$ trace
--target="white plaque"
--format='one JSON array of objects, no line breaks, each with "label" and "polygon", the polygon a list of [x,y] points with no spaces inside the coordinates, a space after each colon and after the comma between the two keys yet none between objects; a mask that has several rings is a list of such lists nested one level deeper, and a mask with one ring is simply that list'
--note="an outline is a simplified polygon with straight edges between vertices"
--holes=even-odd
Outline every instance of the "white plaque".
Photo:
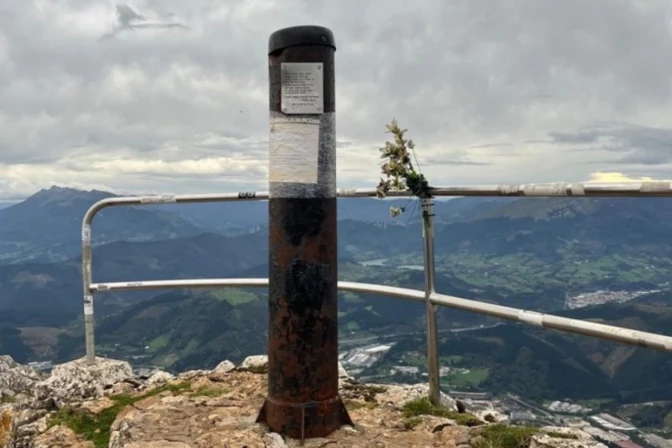
[{"label": "white plaque", "polygon": [[269,174],[269,182],[316,184],[318,179],[319,129],[321,120],[312,118],[277,118],[272,116],[271,119],[269,164],[272,168]]},{"label": "white plaque", "polygon": [[281,63],[281,109],[284,114],[320,114],[324,112],[324,84],[323,63]]}]

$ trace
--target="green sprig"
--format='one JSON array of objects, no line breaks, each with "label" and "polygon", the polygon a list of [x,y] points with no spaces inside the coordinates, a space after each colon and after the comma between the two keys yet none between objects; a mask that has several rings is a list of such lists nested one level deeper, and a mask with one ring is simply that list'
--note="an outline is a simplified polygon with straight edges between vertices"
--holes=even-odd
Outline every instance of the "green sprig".
[{"label": "green sprig", "polygon": [[[414,151],[415,145],[413,141],[405,138],[406,129],[401,129],[394,118],[390,124],[386,126],[386,133],[390,133],[395,137],[393,142],[386,141],[384,147],[379,149],[383,160],[381,171],[385,178],[381,178],[376,190],[377,198],[385,198],[390,191],[409,191],[414,196],[420,199],[432,198],[432,190],[423,174],[415,169],[411,160],[411,156],[415,157]],[[406,211],[406,207],[390,207],[391,217],[395,217]]]}]

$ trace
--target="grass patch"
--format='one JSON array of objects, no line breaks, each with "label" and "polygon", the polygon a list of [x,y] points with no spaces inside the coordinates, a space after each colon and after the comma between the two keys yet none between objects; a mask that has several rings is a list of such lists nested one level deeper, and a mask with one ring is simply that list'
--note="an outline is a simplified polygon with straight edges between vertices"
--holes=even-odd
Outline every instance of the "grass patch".
[{"label": "grass patch", "polygon": [[346,325],[347,330],[352,331],[350,332],[355,332],[360,330],[360,326],[359,326],[358,322],[354,321],[349,321]]},{"label": "grass patch", "polygon": [[214,398],[214,397],[218,397],[225,394],[229,392],[229,390],[221,388],[217,389],[218,388],[213,388],[206,386],[201,386],[192,394],[195,396],[202,396]]},{"label": "grass patch", "polygon": [[65,408],[60,409],[50,420],[49,427],[61,424],[70,428],[76,433],[81,435],[87,440],[93,442],[96,448],[108,448],[110,437],[110,428],[119,413],[127,406],[142,400],[159,394],[166,391],[177,393],[190,389],[192,382],[180,382],[182,383],[167,384],[157,388],[138,396],[122,395],[110,396],[109,398],[116,404],[96,414],[83,410],[77,411]]},{"label": "grass patch", "polygon": [[166,346],[169,342],[170,338],[168,334],[163,334],[150,341],[148,345],[150,349],[147,349],[151,352],[155,352]]},{"label": "grass patch", "polygon": [[459,425],[472,427],[483,425],[482,421],[472,414],[468,413],[460,413],[446,409],[440,406],[435,406],[425,397],[412,401],[406,404],[403,409],[403,416],[407,419],[424,415],[429,415],[446,418],[453,420]]},{"label": "grass patch", "polygon": [[503,424],[495,424],[483,428],[480,432],[480,437],[472,442],[473,448],[526,448],[530,445],[532,436],[538,433],[538,429],[527,427],[511,426]]},{"label": "grass patch", "polygon": [[345,401],[345,405],[348,410],[349,411],[353,411],[364,408],[370,410],[376,408],[379,404],[375,402],[363,402],[351,400]]},{"label": "grass patch", "polygon": [[11,404],[16,402],[17,401],[16,397],[5,394],[1,395],[0,396],[0,404]]},{"label": "grass patch", "polygon": [[469,373],[462,374],[460,373],[452,373],[447,376],[447,381],[452,385],[458,387],[472,386],[476,386],[486,380],[489,374],[489,368],[482,368],[480,369],[473,369],[469,371]]},{"label": "grass patch", "polygon": [[418,426],[422,421],[423,420],[419,417],[408,417],[403,420],[404,429],[411,430]]},{"label": "grass patch", "polygon": [[573,434],[569,434],[555,431],[551,431],[547,432],[547,435],[554,438],[566,439],[570,439],[577,440],[578,438],[577,436]]},{"label": "grass patch", "polygon": [[440,361],[441,361],[451,366],[456,365],[457,365],[463,360],[463,356],[457,355],[452,355],[450,356],[444,356],[440,357]]},{"label": "grass patch", "polygon": [[225,289],[212,292],[211,294],[216,300],[228,302],[230,305],[235,306],[240,305],[251,302],[258,299],[256,295],[250,292],[242,290],[236,289]]}]

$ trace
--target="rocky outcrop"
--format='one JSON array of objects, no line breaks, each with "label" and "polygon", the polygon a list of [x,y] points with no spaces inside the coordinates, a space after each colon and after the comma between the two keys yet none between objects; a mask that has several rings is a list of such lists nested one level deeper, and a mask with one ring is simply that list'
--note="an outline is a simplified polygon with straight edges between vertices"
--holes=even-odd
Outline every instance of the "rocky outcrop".
[{"label": "rocky outcrop", "polygon": [[[408,385],[373,385],[385,390],[376,396],[378,400],[396,408],[401,409],[410,402],[429,396],[429,385],[425,383],[422,384]],[[441,405],[445,408],[451,411],[457,411],[456,401],[441,391]]]},{"label": "rocky outcrop", "polygon": [[29,367],[17,363],[9,356],[0,356],[0,402],[2,402],[2,397],[9,397],[4,399],[9,402],[14,397],[20,394],[30,393],[35,385],[37,383],[43,380],[46,376]]},{"label": "rocky outcrop", "polygon": [[36,395],[37,399],[54,406],[59,409],[70,402],[103,396],[106,389],[112,388],[116,384],[133,379],[133,370],[128,362],[96,357],[95,365],[87,365],[86,359],[82,358],[71,362],[55,366],[51,372],[51,376],[44,381],[36,384]]},{"label": "rocky outcrop", "polygon": [[[89,448],[107,445],[111,448],[165,448],[268,447],[282,448],[298,446],[299,442],[269,431],[265,425],[255,423],[267,390],[267,359],[264,355],[247,358],[239,367],[225,360],[214,369],[185,372],[176,377],[165,372],[157,372],[150,376],[136,377],[127,363],[100,358],[95,366],[87,366],[82,359],[56,367],[50,378],[34,382],[35,399],[13,404],[10,448],[33,448],[62,447]],[[306,440],[305,447],[348,447],[377,446],[383,447],[442,446],[467,448],[488,435],[480,429],[489,427],[488,421],[470,414],[456,413],[455,400],[442,394],[443,407],[437,412],[409,414],[408,403],[421,401],[428,394],[427,385],[408,386],[359,383],[340,367],[339,372],[341,395],[356,426],[344,427],[325,438]],[[589,447],[602,448],[589,436],[555,437],[562,430],[555,428],[534,435],[529,445],[538,448],[562,447],[567,448]]]},{"label": "rocky outcrop", "polygon": [[539,433],[533,436],[530,444],[530,448],[607,448],[606,445],[597,441],[589,434],[578,429],[562,427],[546,427],[541,429]]}]

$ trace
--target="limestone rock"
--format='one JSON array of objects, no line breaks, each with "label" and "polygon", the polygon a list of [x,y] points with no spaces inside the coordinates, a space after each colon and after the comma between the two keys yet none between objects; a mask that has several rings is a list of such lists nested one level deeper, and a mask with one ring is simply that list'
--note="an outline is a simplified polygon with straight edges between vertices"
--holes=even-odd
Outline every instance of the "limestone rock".
[{"label": "limestone rock", "polygon": [[341,389],[344,385],[348,384],[352,384],[356,383],[356,381],[347,371],[343,366],[339,360],[338,364],[339,386]]},{"label": "limestone rock", "polygon": [[152,385],[163,384],[176,378],[175,376],[167,372],[162,371],[158,371],[148,378],[147,383],[148,385]]},{"label": "limestone rock", "polygon": [[47,376],[29,367],[19,364],[14,361],[12,357],[4,355],[0,357],[0,395],[14,396],[31,390],[37,382],[42,380]]},{"label": "limestone rock", "polygon": [[[120,410],[110,428],[109,448],[228,448],[245,446],[249,448],[293,448],[299,446],[299,441],[269,432],[269,427],[255,422],[267,391],[267,375],[258,374],[268,370],[267,356],[254,356],[246,359],[238,369],[226,360],[212,370],[195,370],[181,374],[176,378],[166,372],[158,372],[149,377],[134,377],[129,364],[100,358],[96,366],[87,366],[82,359],[55,367],[51,378],[38,382],[33,388],[39,397],[29,406],[13,406],[10,448],[90,448],[94,445],[68,428],[61,426],[48,427],[51,415],[50,399],[73,412],[98,413],[119,402],[109,395],[123,392],[130,405]],[[430,415],[408,418],[401,410],[407,402],[428,396],[428,385],[375,385],[358,383],[339,365],[340,393],[356,427],[345,426],[326,437],[306,440],[305,448],[331,446],[343,448],[359,448],[366,446],[391,448],[422,447],[468,448],[484,436],[473,428],[461,426],[455,421]],[[533,437],[530,448],[606,448],[588,434],[577,429],[546,427]],[[147,393],[158,385],[188,380],[188,388],[166,388]],[[476,413],[485,421],[498,420],[496,411],[491,410]],[[456,410],[455,400],[442,393],[443,406]],[[567,435],[558,437],[557,432]]]},{"label": "limestone rock", "polygon": [[217,365],[213,371],[215,373],[227,373],[232,371],[237,367],[232,362],[228,360],[223,361]]},{"label": "limestone rock", "polygon": [[[378,384],[374,386],[384,389],[384,392],[376,394],[376,401],[393,405],[395,408],[400,409],[410,402],[428,396],[429,392],[429,384],[401,385],[388,385]],[[441,405],[447,409],[453,411],[457,411],[456,403],[454,399],[442,392],[441,393]]]},{"label": "limestone rock", "polygon": [[201,377],[207,375],[211,373],[211,371],[207,370],[189,370],[191,371],[186,371],[179,374],[178,373],[177,380],[180,381],[189,381],[194,379],[195,378]]},{"label": "limestone rock", "polygon": [[[608,448],[605,444],[599,442],[593,438],[590,434],[575,428],[559,427],[543,427],[539,433],[533,436],[530,444],[530,448]],[[556,437],[548,433],[564,434],[564,437]]]},{"label": "limestone rock", "polygon": [[83,441],[70,429],[61,425],[56,425],[35,438],[33,448],[58,448],[62,447],[75,448],[95,448],[94,442],[88,441]]},{"label": "limestone rock", "polygon": [[133,377],[133,372],[129,362],[102,358],[96,358],[96,363],[92,365],[87,364],[85,358],[80,359],[67,363],[54,366],[50,377],[36,385],[36,395],[39,400],[52,400],[57,407],[61,407],[67,402],[81,400],[103,396],[105,388]]},{"label": "limestone rock", "polygon": [[348,373],[346,369],[345,369],[340,361],[338,363],[338,369],[339,379],[348,379],[352,378]]},{"label": "limestone rock", "polygon": [[98,399],[89,400],[82,402],[80,408],[86,409],[93,414],[98,414],[104,410],[109,408],[117,404],[112,400],[104,396]]},{"label": "limestone rock", "polygon": [[493,423],[507,422],[509,420],[508,416],[495,410],[490,409],[490,410],[471,411],[471,413],[484,422]]},{"label": "limestone rock", "polygon": [[270,433],[265,435],[264,439],[265,447],[268,448],[288,448],[287,445],[281,435],[276,433]]},{"label": "limestone rock", "polygon": [[255,373],[266,373],[268,370],[268,355],[256,355],[254,356],[248,356],[243,362],[240,366],[241,370],[246,370]]},{"label": "limestone rock", "polygon": [[111,386],[106,386],[104,390],[104,396],[123,395],[127,395],[136,392],[136,387],[132,384],[128,382],[123,381],[115,384]]},{"label": "limestone rock", "polygon": [[443,445],[440,446],[449,446],[453,444],[455,445],[453,446],[468,445],[471,439],[470,434],[468,428],[460,426],[446,426],[440,431],[436,432],[434,437],[436,441],[440,441]]},{"label": "limestone rock", "polygon": [[10,412],[11,426],[10,440],[9,447],[14,448],[26,448],[31,447],[35,437],[47,430],[47,411],[42,409],[23,409]]}]

